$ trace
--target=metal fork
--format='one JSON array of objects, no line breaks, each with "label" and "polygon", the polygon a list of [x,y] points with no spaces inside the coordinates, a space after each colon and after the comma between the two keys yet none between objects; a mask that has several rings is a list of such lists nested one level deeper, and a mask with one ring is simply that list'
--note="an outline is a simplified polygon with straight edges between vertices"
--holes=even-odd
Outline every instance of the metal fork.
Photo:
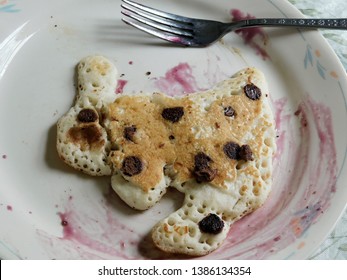
[{"label": "metal fork", "polygon": [[181,16],[166,12],[143,5],[130,0],[122,0],[123,4],[121,6],[124,10],[121,12],[128,18],[121,18],[124,22],[134,27],[160,38],[170,42],[186,46],[199,47],[204,47],[215,42],[231,31],[259,26],[310,28],[322,28],[347,30],[347,18],[317,19],[295,18],[267,18],[249,19],[228,23],[224,23],[216,21],[192,18]]}]

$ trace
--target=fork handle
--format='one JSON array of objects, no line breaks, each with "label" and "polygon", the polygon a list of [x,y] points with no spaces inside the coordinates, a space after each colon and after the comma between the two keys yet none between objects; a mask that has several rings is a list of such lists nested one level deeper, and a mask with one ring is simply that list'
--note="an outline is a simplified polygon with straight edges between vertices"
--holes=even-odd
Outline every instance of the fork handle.
[{"label": "fork handle", "polygon": [[289,18],[261,18],[257,19],[251,19],[243,20],[243,24],[242,28],[246,27],[259,26],[266,26],[283,27],[287,26],[287,27],[310,28],[338,29],[347,30],[347,18],[337,18],[323,19]]}]

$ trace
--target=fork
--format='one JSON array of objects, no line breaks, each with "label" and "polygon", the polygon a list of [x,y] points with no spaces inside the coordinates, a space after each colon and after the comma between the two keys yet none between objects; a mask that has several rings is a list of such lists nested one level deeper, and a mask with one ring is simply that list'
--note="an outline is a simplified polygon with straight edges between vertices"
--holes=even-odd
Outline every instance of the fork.
[{"label": "fork", "polygon": [[316,19],[298,18],[257,18],[247,19],[229,23],[225,23],[216,21],[192,18],[181,16],[166,12],[129,0],[122,0],[121,8],[125,9],[121,13],[127,17],[122,19],[125,23],[164,40],[181,45],[195,47],[205,47],[215,42],[230,32],[241,29],[246,28],[262,26],[275,27],[318,28],[347,30],[347,18]]}]

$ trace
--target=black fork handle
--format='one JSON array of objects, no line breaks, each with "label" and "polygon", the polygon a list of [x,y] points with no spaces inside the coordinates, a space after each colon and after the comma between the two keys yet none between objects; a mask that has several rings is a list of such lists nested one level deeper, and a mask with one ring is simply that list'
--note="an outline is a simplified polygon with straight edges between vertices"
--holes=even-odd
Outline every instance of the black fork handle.
[{"label": "black fork handle", "polygon": [[266,18],[260,19],[251,19],[243,20],[240,22],[240,28],[260,26],[288,27],[309,28],[335,29],[347,30],[347,18],[339,18],[321,19],[299,18]]}]

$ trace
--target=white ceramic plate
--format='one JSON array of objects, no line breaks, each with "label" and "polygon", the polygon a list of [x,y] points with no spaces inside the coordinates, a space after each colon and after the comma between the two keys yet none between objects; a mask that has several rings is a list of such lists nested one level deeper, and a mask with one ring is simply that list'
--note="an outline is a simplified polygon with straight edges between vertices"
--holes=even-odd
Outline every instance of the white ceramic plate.
[{"label": "white ceramic plate", "polygon": [[[333,52],[318,32],[276,29],[253,30],[245,43],[246,34],[229,34],[220,42],[204,49],[195,49],[175,47],[123,24],[120,19],[120,0],[93,0],[27,1],[0,1],[0,257],[11,259],[116,259],[171,258],[154,248],[148,235],[151,228],[156,222],[179,207],[182,200],[181,194],[171,191],[153,208],[144,212],[132,211],[110,191],[110,178],[92,178],[75,172],[60,161],[55,150],[55,123],[71,106],[75,93],[74,81],[75,65],[86,55],[101,54],[113,61],[122,75],[119,91],[167,90],[171,94],[206,89],[244,67],[255,66],[264,72],[268,80],[278,133],[278,152],[274,159],[273,192],[263,207],[235,224],[222,247],[205,258],[222,259],[298,259],[307,258],[332,229],[346,205],[347,191],[345,184],[347,179],[346,154],[347,87],[346,74]],[[148,1],[143,2],[162,9],[189,16],[228,21],[241,13],[261,17],[301,17],[300,13],[287,2],[278,0],[230,0],[210,1],[186,0]],[[62,226],[64,219],[69,225]]]}]

